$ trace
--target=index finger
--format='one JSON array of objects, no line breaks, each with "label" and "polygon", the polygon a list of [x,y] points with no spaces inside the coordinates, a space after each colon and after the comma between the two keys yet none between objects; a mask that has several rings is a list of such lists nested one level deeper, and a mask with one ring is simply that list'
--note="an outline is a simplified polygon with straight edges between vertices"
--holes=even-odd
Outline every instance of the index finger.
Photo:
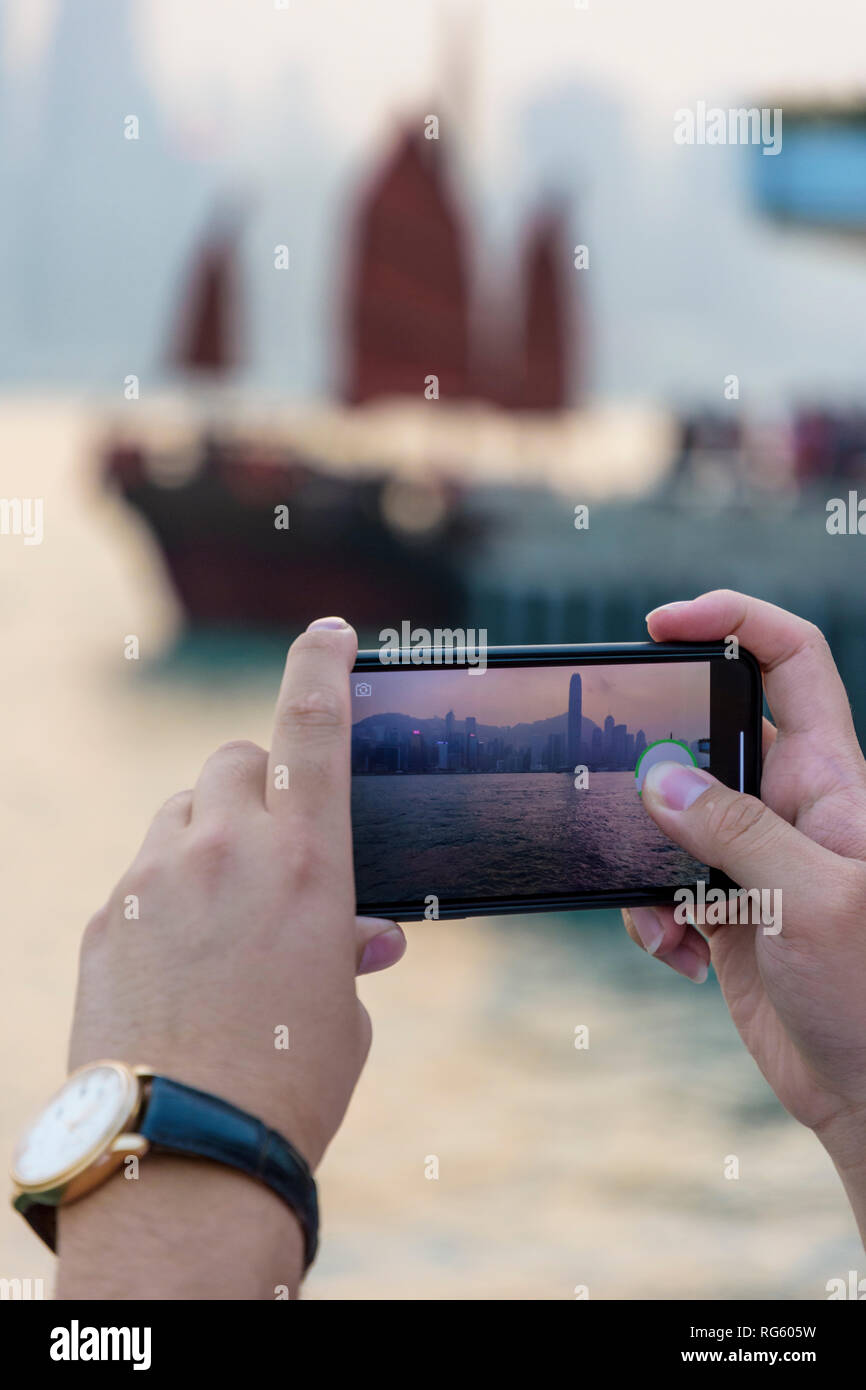
[{"label": "index finger", "polygon": [[319,619],[291,644],[277,701],[267,772],[266,803],[268,810],[288,824],[304,825],[309,831],[310,823],[326,823],[328,836],[338,844],[351,843],[350,796],[350,723],[349,676],[357,650],[356,632],[340,618]]},{"label": "index finger", "polygon": [[690,601],[659,607],[646,616],[650,634],[655,641],[710,641],[734,636],[757,658],[762,670],[767,700],[780,733],[819,733],[837,745],[841,737],[857,745],[847,694],[825,638],[815,625],[770,603],[728,590],[714,590]]}]

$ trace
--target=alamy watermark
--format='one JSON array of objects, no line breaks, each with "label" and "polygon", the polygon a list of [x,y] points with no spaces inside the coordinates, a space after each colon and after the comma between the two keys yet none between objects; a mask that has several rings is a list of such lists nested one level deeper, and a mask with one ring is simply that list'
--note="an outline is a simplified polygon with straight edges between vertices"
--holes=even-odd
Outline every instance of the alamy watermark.
[{"label": "alamy watermark", "polygon": [[382,665],[465,665],[470,668],[469,674],[483,673],[487,666],[487,629],[439,629],[413,628],[409,620],[403,620],[400,629],[382,629],[379,634],[379,659]]},{"label": "alamy watermark", "polygon": [[839,1277],[829,1279],[825,1285],[828,1301],[843,1300],[866,1301],[866,1278],[861,1278],[857,1270],[848,1270],[847,1279]]},{"label": "alamy watermark", "polygon": [[133,1371],[150,1369],[151,1363],[151,1339],[152,1329],[148,1326],[81,1326],[79,1319],[72,1319],[69,1326],[58,1325],[51,1332],[50,1358],[55,1361],[120,1361],[131,1362]]},{"label": "alamy watermark", "polygon": [[43,538],[43,520],[44,506],[42,498],[0,498],[0,535],[23,536],[23,545],[41,545]]},{"label": "alamy watermark", "polygon": [[27,1277],[23,1278],[15,1277],[13,1278],[0,1278],[0,1301],[22,1301],[45,1300],[44,1280],[40,1277],[35,1278]]},{"label": "alamy watermark", "polygon": [[841,497],[829,499],[826,504],[827,517],[825,524],[827,533],[831,535],[866,535],[866,497],[861,498],[856,490],[850,489],[847,500]]},{"label": "alamy watermark", "polygon": [[698,101],[695,108],[678,108],[674,114],[673,141],[680,145],[762,145],[762,155],[776,156],[782,151],[782,108],[734,108],[708,107],[705,101]]},{"label": "alamy watermark", "polygon": [[677,889],[674,894],[675,907],[674,920],[680,925],[690,924],[712,926],[725,924],[761,926],[765,935],[778,935],[782,929],[782,889],[708,888],[704,880],[699,880],[694,888],[686,887]]}]

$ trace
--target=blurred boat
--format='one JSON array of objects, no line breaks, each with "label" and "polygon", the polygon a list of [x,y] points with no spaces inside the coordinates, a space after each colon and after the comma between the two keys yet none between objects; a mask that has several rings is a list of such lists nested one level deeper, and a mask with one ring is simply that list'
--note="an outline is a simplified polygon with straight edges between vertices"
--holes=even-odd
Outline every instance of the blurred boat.
[{"label": "blurred boat", "polygon": [[[467,592],[464,574],[468,553],[485,532],[484,506],[467,506],[472,465],[472,410],[554,419],[565,413],[568,391],[566,294],[557,268],[567,244],[562,221],[550,211],[530,229],[520,280],[526,286],[512,332],[491,312],[485,320],[486,342],[476,341],[471,331],[469,257],[463,223],[439,141],[425,139],[421,120],[404,126],[386,158],[360,197],[345,311],[343,401],[332,409],[333,428],[344,431],[346,412],[357,419],[365,460],[344,457],[342,469],[295,438],[239,428],[231,403],[231,378],[242,357],[238,219],[218,218],[191,266],[169,357],[172,368],[192,385],[197,414],[206,422],[192,446],[158,449],[140,437],[116,437],[106,448],[107,481],[142,515],[155,536],[190,623],[296,626],[321,611],[341,611],[365,628],[392,625],[396,609],[426,627],[459,623]],[[369,457],[379,411],[402,401],[411,418],[399,444],[412,469]],[[463,447],[444,456],[435,441],[456,430]]]},{"label": "blurred boat", "polygon": [[[137,444],[120,443],[110,449],[106,465],[110,482],[146,520],[159,544],[182,607],[191,623],[297,627],[321,612],[340,612],[362,627],[384,626],[394,618],[395,606],[427,626],[435,626],[462,605],[462,584],[455,561],[474,535],[475,523],[462,511],[459,491],[444,486],[417,489],[418,510],[437,513],[436,523],[422,531],[398,530],[386,520],[392,484],[388,475],[347,479],[327,472],[291,449],[265,450],[252,443],[209,435],[196,448],[192,469],[180,454],[156,458]],[[286,528],[274,524],[279,508],[288,521]]]},{"label": "blurred boat", "polygon": [[462,489],[451,480],[433,476],[396,484],[386,468],[342,475],[297,445],[237,426],[230,402],[230,377],[240,361],[237,229],[221,225],[211,234],[192,265],[170,361],[192,385],[196,409],[206,422],[195,441],[161,448],[141,437],[116,437],[106,447],[106,482],[143,516],[158,542],[184,612],[192,624],[298,626],[318,612],[341,612],[367,627],[392,621],[396,595],[402,610],[424,625],[436,625],[460,608],[463,592],[459,569],[460,554],[479,529],[461,507]]}]

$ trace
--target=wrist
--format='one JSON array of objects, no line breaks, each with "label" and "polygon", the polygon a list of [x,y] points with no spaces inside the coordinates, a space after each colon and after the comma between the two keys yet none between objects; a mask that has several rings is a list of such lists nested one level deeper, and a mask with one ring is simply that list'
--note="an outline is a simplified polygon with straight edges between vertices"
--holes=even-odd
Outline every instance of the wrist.
[{"label": "wrist", "polygon": [[816,1127],[815,1133],[828,1153],[844,1186],[865,1244],[866,1240],[866,1111],[858,1108],[848,1110],[824,1125]]},{"label": "wrist", "polygon": [[298,1294],[304,1263],[304,1242],[300,1224],[291,1209],[270,1189],[241,1173],[213,1162],[152,1153],[139,1166],[137,1179],[128,1179],[120,1172],[81,1200],[59,1209],[59,1271],[56,1297],[63,1299],[214,1299],[269,1300]]},{"label": "wrist", "polygon": [[[144,1065],[132,1066],[119,1059],[102,1059],[74,1070],[18,1139],[12,1166],[14,1206],[52,1250],[63,1240],[62,1269],[72,1268],[73,1286],[89,1297],[278,1297],[297,1289],[301,1274],[315,1257],[318,1225],[317,1191],[304,1157],[275,1130],[230,1097],[238,1093],[237,1083],[206,1090],[208,1075],[200,1068],[193,1068],[199,1087],[167,1077]],[[64,1277],[63,1295],[71,1296]],[[111,1292],[116,1278],[121,1292]]]},{"label": "wrist", "polygon": [[849,1106],[829,1120],[815,1126],[814,1131],[831,1158],[840,1175],[847,1176],[852,1180],[866,1174],[866,1107]]}]

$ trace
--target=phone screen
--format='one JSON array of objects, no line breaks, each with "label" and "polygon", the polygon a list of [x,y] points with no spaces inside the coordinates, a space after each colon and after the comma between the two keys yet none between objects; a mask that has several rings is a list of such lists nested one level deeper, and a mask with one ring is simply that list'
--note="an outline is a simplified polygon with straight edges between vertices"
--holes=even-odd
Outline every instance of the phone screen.
[{"label": "phone screen", "polygon": [[386,666],[361,661],[352,678],[352,808],[357,898],[362,910],[421,917],[431,901],[436,915],[642,898],[711,879],[711,869],[668,840],[640,805],[644,773],[654,761],[672,760],[711,770],[729,781],[745,781],[754,759],[754,698],[750,666],[743,681],[722,656],[660,659],[655,647],[651,656],[568,661],[562,654],[553,664],[525,655],[486,668]]}]

